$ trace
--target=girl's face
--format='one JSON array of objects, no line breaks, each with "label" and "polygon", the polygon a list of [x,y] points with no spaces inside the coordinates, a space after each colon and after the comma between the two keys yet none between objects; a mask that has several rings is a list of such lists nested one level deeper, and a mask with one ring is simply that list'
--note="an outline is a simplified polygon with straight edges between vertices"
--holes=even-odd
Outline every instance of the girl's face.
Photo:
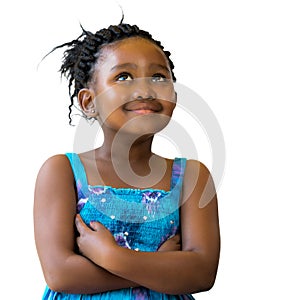
[{"label": "girl's face", "polygon": [[117,42],[102,48],[92,79],[89,90],[93,98],[92,103],[97,115],[98,120],[104,129],[109,129],[117,132],[130,133],[136,135],[153,134],[163,129],[168,123],[175,107],[176,98],[170,69],[168,61],[161,49],[153,43],[145,39],[137,37],[132,37]]}]

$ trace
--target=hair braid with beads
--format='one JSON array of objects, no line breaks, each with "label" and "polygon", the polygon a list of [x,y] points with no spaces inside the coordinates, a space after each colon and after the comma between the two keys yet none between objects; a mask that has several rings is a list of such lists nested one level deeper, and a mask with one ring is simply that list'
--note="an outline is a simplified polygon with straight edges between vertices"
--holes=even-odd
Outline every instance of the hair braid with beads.
[{"label": "hair braid with beads", "polygon": [[139,29],[139,26],[121,23],[118,25],[112,25],[107,28],[101,29],[94,34],[86,30],[81,26],[83,32],[78,38],[70,42],[58,46],[51,50],[47,55],[60,48],[67,47],[69,48],[64,51],[62,63],[60,70],[61,75],[66,77],[69,81],[68,86],[71,103],[69,106],[69,124],[72,124],[71,112],[72,114],[72,107],[74,103],[74,98],[77,98],[78,93],[82,88],[86,88],[93,75],[95,65],[99,57],[100,51],[103,46],[111,44],[111,43],[132,37],[140,37],[149,40],[159,47],[164,53],[169,63],[171,71],[172,79],[176,82],[176,78],[173,72],[174,65],[170,58],[170,51],[165,51],[160,41],[154,40],[149,32]]}]

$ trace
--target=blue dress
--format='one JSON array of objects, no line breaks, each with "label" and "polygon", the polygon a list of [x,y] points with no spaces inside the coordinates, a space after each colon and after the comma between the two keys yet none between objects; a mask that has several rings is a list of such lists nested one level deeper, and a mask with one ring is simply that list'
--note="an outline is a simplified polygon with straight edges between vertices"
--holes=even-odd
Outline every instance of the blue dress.
[{"label": "blue dress", "polygon": [[[86,174],[82,163],[78,155],[74,153],[67,153],[73,171],[77,189],[78,202],[77,203],[77,210],[86,224],[88,224],[92,221],[99,221],[110,230],[119,246],[138,251],[147,251],[154,252],[169,238],[173,236],[180,231],[180,226],[179,205],[182,182],[186,161],[184,158],[175,158],[172,169],[171,187],[170,191],[155,189],[114,188],[109,186],[92,186],[88,184]],[[156,292],[143,287],[122,289],[95,294],[67,294],[53,291],[46,287],[42,300],[76,300],[131,299],[151,299],[155,300],[162,299],[168,300],[183,299],[195,299],[190,295],[169,295]]]}]

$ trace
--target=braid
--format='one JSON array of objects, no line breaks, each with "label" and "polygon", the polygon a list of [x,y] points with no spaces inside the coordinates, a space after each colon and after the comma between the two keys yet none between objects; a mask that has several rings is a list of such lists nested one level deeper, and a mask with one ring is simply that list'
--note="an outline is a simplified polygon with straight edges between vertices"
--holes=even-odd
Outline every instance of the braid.
[{"label": "braid", "polygon": [[58,48],[68,47],[68,49],[64,51],[62,64],[60,70],[61,76],[65,76],[69,82],[68,85],[69,95],[71,102],[69,106],[69,123],[72,124],[71,112],[72,114],[72,107],[74,104],[74,100],[77,96],[79,91],[87,86],[92,77],[95,65],[100,53],[100,49],[104,46],[117,41],[131,37],[140,37],[149,40],[159,47],[164,53],[169,63],[171,70],[172,80],[177,81],[173,72],[174,65],[170,58],[170,51],[165,51],[160,41],[154,40],[149,32],[139,29],[138,26],[121,23],[118,25],[112,25],[107,28],[101,29],[94,34],[85,30],[81,25],[82,33],[76,40],[57,46],[45,56],[47,56]]}]

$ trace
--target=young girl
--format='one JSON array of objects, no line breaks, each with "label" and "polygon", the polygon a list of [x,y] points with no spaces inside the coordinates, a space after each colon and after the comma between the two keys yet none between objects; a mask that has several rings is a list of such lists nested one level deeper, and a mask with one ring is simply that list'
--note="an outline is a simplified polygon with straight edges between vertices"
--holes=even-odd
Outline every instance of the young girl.
[{"label": "young girl", "polygon": [[47,285],[43,299],[193,299],[192,293],[209,290],[214,284],[218,264],[220,243],[216,193],[210,174],[206,167],[198,161],[181,158],[168,159],[153,153],[151,147],[154,134],[166,126],[175,107],[176,95],[173,84],[175,78],[169,52],[148,33],[135,26],[122,23],[99,31],[93,34],[84,30],[78,39],[55,48],[67,46],[60,72],[69,79],[69,89],[71,101],[69,119],[74,100],[77,100],[85,117],[97,120],[103,130],[104,140],[101,147],[82,154],[71,153],[50,157],[41,168],[36,181],[34,212],[35,234],[38,253]]}]

